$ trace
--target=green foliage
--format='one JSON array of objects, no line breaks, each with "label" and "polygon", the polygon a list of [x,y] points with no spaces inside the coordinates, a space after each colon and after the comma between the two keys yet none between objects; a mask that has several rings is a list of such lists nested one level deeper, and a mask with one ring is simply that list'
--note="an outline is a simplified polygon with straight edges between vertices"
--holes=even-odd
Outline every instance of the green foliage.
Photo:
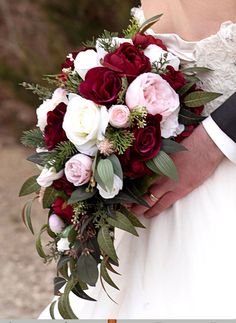
[{"label": "green foliage", "polygon": [[28,201],[27,201],[22,210],[22,218],[25,225],[31,232],[34,236],[34,231],[31,220],[31,211],[33,203],[34,202],[36,198],[33,199]]},{"label": "green foliage", "polygon": [[118,212],[117,210],[116,215],[114,218],[110,217],[107,218],[107,222],[111,225],[120,229],[128,232],[136,236],[138,236],[138,234],[134,226],[133,225],[125,215],[120,212]]},{"label": "green foliage", "polygon": [[70,279],[67,283],[63,294],[59,299],[58,304],[58,308],[59,312],[63,319],[78,319],[78,318],[74,313],[71,308],[69,299],[69,295],[71,291],[72,291],[76,284],[73,279]]},{"label": "green foliage", "polygon": [[47,187],[44,193],[43,198],[43,208],[46,209],[46,208],[50,208],[52,204],[58,195],[58,191],[56,190],[52,187]]},{"label": "green foliage", "polygon": [[178,117],[179,123],[186,125],[199,124],[199,122],[203,121],[206,117],[200,116],[184,108],[181,108],[179,114],[179,119]]},{"label": "green foliage", "polygon": [[121,90],[118,97],[117,103],[119,104],[123,104],[125,101],[125,96],[127,91],[128,85],[129,87],[128,81],[126,77],[122,77],[121,80],[122,78],[122,85]]},{"label": "green foliage", "polygon": [[154,73],[161,74],[166,73],[167,70],[166,69],[167,64],[168,66],[169,60],[167,59],[168,55],[166,52],[165,54],[161,55],[160,59],[158,61],[154,61],[152,64],[152,70]]},{"label": "green foliage", "polygon": [[159,21],[163,14],[159,14],[159,15],[154,16],[145,21],[141,26],[139,31],[142,33],[143,33],[149,29],[152,25]]},{"label": "green foliage", "polygon": [[168,154],[169,154],[182,151],[186,151],[188,149],[186,148],[182,145],[170,139],[162,139],[162,150]]},{"label": "green foliage", "polygon": [[106,268],[105,262],[103,261],[102,260],[100,269],[101,271],[101,276],[109,285],[118,290],[119,290],[119,289],[116,284],[112,281],[111,277],[110,277]]},{"label": "green foliage", "polygon": [[40,187],[36,180],[38,176],[39,175],[35,175],[26,180],[22,186],[19,195],[20,197],[28,195],[35,192],[39,191]]},{"label": "green foliage", "polygon": [[196,91],[191,93],[190,93],[185,97],[184,102],[185,106],[192,108],[198,107],[206,104],[206,103],[210,102],[215,99],[222,95],[221,93],[210,92],[202,91]]},{"label": "green foliage", "polygon": [[146,125],[147,109],[144,107],[137,107],[131,111],[130,118],[130,126],[132,127],[137,126],[139,128],[144,128]]},{"label": "green foliage", "polygon": [[77,262],[77,272],[80,279],[84,282],[91,286],[95,286],[96,283],[98,278],[98,272],[97,263],[93,256],[89,253],[82,253]]},{"label": "green foliage", "polygon": [[124,154],[124,153],[133,143],[135,138],[132,132],[126,129],[115,129],[111,127],[108,127],[106,134],[106,137],[111,141],[115,148],[118,154]]},{"label": "green foliage", "polygon": [[42,226],[35,243],[36,245],[36,249],[38,253],[38,255],[46,261],[47,256],[43,248],[41,238],[42,234],[47,231],[47,224],[46,224]]},{"label": "green foliage", "polygon": [[35,94],[39,97],[39,99],[43,101],[47,99],[51,98],[52,94],[52,92],[47,88],[38,84],[30,83],[23,82],[23,83],[18,84],[22,86],[27,90],[33,91],[31,92]]},{"label": "green foliage", "polygon": [[109,159],[101,159],[98,163],[97,167],[97,171],[100,178],[106,188],[106,190],[111,191],[113,187],[114,179],[114,171],[112,163]]},{"label": "green foliage", "polygon": [[138,20],[134,17],[131,17],[130,22],[127,28],[122,31],[123,34],[125,38],[131,38],[139,31],[140,27]]},{"label": "green foliage", "polygon": [[98,41],[100,46],[106,51],[108,52],[112,52],[119,46],[115,43],[113,39],[114,37],[118,37],[118,33],[116,32],[112,32],[105,30],[104,30],[103,34],[98,37]]},{"label": "green foliage", "polygon": [[78,87],[79,85],[82,81],[82,79],[77,72],[70,72],[68,73],[67,74],[67,79],[63,86],[68,92],[78,93]]},{"label": "green foliage", "polygon": [[73,204],[79,202],[84,201],[92,197],[96,194],[97,190],[95,187],[92,191],[87,191],[85,187],[83,186],[81,186],[73,192],[69,200],[68,199],[68,204]]},{"label": "green foliage", "polygon": [[117,264],[118,264],[118,259],[114,246],[113,241],[110,235],[109,228],[107,225],[103,225],[105,226],[102,226],[98,233],[98,243],[101,250],[108,256]]},{"label": "green foliage", "polygon": [[43,148],[45,144],[44,139],[44,137],[42,131],[39,129],[31,129],[33,130],[24,131],[22,136],[21,138],[21,142],[24,146],[32,148]]},{"label": "green foliage", "polygon": [[77,151],[76,147],[69,141],[63,141],[58,144],[54,150],[49,153],[51,154],[46,155],[45,159],[45,163],[47,167],[56,167],[54,168],[58,171],[62,169],[66,161],[76,153]]}]

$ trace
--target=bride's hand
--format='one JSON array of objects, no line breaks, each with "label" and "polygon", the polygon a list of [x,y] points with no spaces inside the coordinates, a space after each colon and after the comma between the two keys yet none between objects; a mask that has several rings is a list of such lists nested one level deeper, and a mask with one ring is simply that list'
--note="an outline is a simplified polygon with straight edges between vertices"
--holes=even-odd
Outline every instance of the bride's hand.
[{"label": "bride's hand", "polygon": [[179,181],[175,182],[172,180],[165,177],[160,178],[153,184],[149,190],[150,194],[144,196],[145,200],[152,206],[148,209],[142,206],[133,206],[132,211],[138,215],[144,214],[145,217],[152,217],[157,215],[191,192],[205,181],[215,170],[224,157],[224,155],[210,138],[202,125],[200,125],[194,130],[193,134],[181,143],[189,150],[173,154],[172,156],[178,171],[179,177]]}]

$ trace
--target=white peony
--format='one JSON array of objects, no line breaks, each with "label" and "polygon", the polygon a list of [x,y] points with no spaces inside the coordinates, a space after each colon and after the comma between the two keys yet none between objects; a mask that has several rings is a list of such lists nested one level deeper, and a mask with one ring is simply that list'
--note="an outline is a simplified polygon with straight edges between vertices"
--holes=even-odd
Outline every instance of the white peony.
[{"label": "white peony", "polygon": [[37,183],[42,187],[48,187],[52,185],[53,181],[58,179],[62,177],[64,173],[64,171],[62,170],[57,173],[54,167],[49,167],[51,168],[44,167],[41,172],[41,173],[37,178]]},{"label": "white peony", "polygon": [[70,246],[69,248],[70,243],[68,239],[66,238],[61,238],[57,243],[57,249],[59,252],[63,252],[69,250],[70,250]]},{"label": "white peony", "polygon": [[56,233],[57,234],[62,232],[65,227],[65,224],[63,220],[57,215],[53,213],[53,214],[50,215],[48,222],[49,222],[49,226],[52,232]]},{"label": "white peony", "polygon": [[92,49],[89,49],[85,51],[81,51],[76,57],[74,61],[74,65],[75,71],[79,74],[82,79],[85,79],[86,73],[87,73],[89,69],[96,67],[101,66],[98,55],[96,51]]},{"label": "white peony", "polygon": [[63,129],[64,129],[68,139],[75,145],[80,152],[85,154],[91,156],[95,155],[97,149],[96,142],[104,139],[104,135],[109,121],[109,115],[106,106],[99,106],[90,100],[85,99],[78,95],[72,97],[68,104],[63,123]]},{"label": "white peony", "polygon": [[168,63],[163,66],[171,65],[175,70],[179,70],[180,61],[178,57],[164,50],[160,47],[152,44],[148,46],[144,51],[145,56],[146,56],[150,59],[151,63],[154,63],[156,61],[160,61],[161,57],[163,57],[163,55],[167,55],[167,59]]},{"label": "white peony", "polygon": [[98,184],[97,183],[97,188],[99,191],[99,193],[103,198],[108,199],[114,198],[119,192],[123,187],[123,182],[118,175],[114,175],[114,180],[113,187],[111,191],[110,192],[106,186],[106,190],[105,190]]},{"label": "white peony", "polygon": [[165,138],[169,138],[173,136],[175,137],[184,131],[184,125],[178,123],[178,110],[175,110],[165,121],[164,119],[161,123],[161,136]]},{"label": "white peony", "polygon": [[61,88],[57,88],[54,92],[51,99],[48,99],[43,102],[37,109],[36,111],[37,117],[37,121],[38,119],[37,126],[41,129],[39,130],[44,131],[45,127],[47,124],[47,113],[50,111],[54,110],[58,104],[63,102],[63,103],[67,104],[68,102],[67,96],[67,91]]}]

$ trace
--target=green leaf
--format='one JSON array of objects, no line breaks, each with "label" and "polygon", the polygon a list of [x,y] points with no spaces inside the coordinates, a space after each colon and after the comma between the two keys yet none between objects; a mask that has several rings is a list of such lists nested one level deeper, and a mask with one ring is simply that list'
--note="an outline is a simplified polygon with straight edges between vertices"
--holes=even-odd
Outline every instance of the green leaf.
[{"label": "green leaf", "polygon": [[58,295],[59,292],[62,287],[66,284],[66,280],[64,278],[57,276],[58,277],[54,277],[54,295]]},{"label": "green leaf", "polygon": [[147,30],[161,18],[163,14],[159,14],[159,15],[154,16],[144,22],[141,26],[139,31],[140,33],[144,33]]},{"label": "green leaf", "polygon": [[41,148],[45,146],[45,144],[43,134],[41,130],[39,129],[31,129],[33,130],[25,131],[24,131],[22,136],[21,138],[21,142],[24,146],[32,148],[36,148],[40,147]]},{"label": "green leaf", "polygon": [[41,166],[45,166],[46,162],[45,163],[45,158],[48,158],[49,157],[51,153],[47,152],[43,152],[39,153],[36,153],[28,157],[27,156],[27,160]]},{"label": "green leaf", "polygon": [[62,231],[61,236],[63,238],[68,238],[68,236],[73,227],[73,225],[70,225],[68,226]]},{"label": "green leaf", "polygon": [[92,193],[91,191],[87,192],[85,187],[83,186],[81,187],[80,187],[73,192],[69,200],[68,199],[68,204],[73,204],[77,202],[83,201],[91,198],[97,193],[97,189],[95,188],[94,187]]},{"label": "green leaf", "polygon": [[138,220],[137,215],[136,217],[133,213],[123,206],[121,206],[120,210],[129,220],[133,225],[133,226],[143,228],[145,228],[145,226]]},{"label": "green leaf", "polygon": [[47,229],[47,224],[43,225],[38,236],[36,240],[36,249],[40,257],[46,259],[47,256],[46,255],[44,251],[42,246],[41,237],[42,233],[44,233]]},{"label": "green leaf", "polygon": [[113,187],[114,179],[114,172],[112,162],[108,159],[101,159],[98,163],[97,168],[98,174],[102,181],[105,185],[108,190],[111,191]]},{"label": "green leaf", "polygon": [[102,226],[98,233],[98,238],[97,238],[100,249],[101,249],[116,263],[118,263],[118,259],[114,246],[112,239],[110,235],[109,230],[107,225],[103,225],[105,226]]},{"label": "green leaf", "polygon": [[57,270],[64,278],[68,280],[69,279],[68,272],[68,263],[70,260],[71,259],[70,256],[68,256],[62,255],[59,260],[57,264]]},{"label": "green leaf", "polygon": [[128,232],[136,236],[138,236],[138,234],[134,226],[133,225],[125,215],[120,212],[116,212],[116,217],[114,218],[108,217],[107,220],[108,223],[113,226]]},{"label": "green leaf", "polygon": [[186,109],[182,108],[181,109],[179,113],[179,123],[186,125],[198,124],[206,118],[207,117],[200,116]]},{"label": "green leaf", "polygon": [[177,89],[177,93],[181,96],[188,92],[195,83],[196,85],[196,82],[195,81],[191,81],[187,83],[178,90]]},{"label": "green leaf", "polygon": [[70,291],[74,288],[75,284],[76,283],[72,280],[71,280],[67,282],[63,295],[59,298],[58,307],[59,312],[63,319],[78,319],[78,318],[74,313],[70,305],[69,296]]},{"label": "green leaf", "polygon": [[168,154],[182,151],[187,151],[187,149],[182,145],[172,140],[168,139],[163,139],[162,142],[162,150]]},{"label": "green leaf", "polygon": [[119,288],[117,286],[112,280],[107,271],[104,261],[102,261],[101,264],[101,275],[104,280],[111,286],[116,289],[119,290]]},{"label": "green leaf", "polygon": [[40,190],[40,186],[37,182],[36,180],[38,176],[39,175],[35,175],[26,180],[22,186],[19,195],[20,197],[25,196],[29,194],[33,193]]},{"label": "green leaf", "polygon": [[96,301],[96,300],[87,295],[84,291],[80,284],[82,283],[80,282],[78,282],[74,287],[72,290],[73,293],[80,298],[83,299],[91,301]]},{"label": "green leaf", "polygon": [[196,67],[191,67],[183,69],[182,72],[185,73],[193,73],[206,72],[210,72],[214,70],[211,69],[206,67],[202,67],[194,66]]},{"label": "green leaf", "polygon": [[153,160],[158,170],[164,175],[170,178],[175,181],[178,181],[178,175],[176,167],[173,161],[164,151],[160,151],[157,156],[153,158]]},{"label": "green leaf", "polygon": [[110,262],[106,261],[105,264],[107,269],[112,272],[118,275],[122,275],[116,271],[111,265]]},{"label": "green leaf", "polygon": [[55,306],[57,302],[58,301],[53,301],[55,302],[52,302],[50,306],[49,311],[51,318],[51,319],[55,320],[54,312],[55,310]]},{"label": "green leaf", "polygon": [[212,101],[222,95],[222,94],[214,92],[196,91],[187,95],[184,100],[184,104],[188,107],[190,107],[192,108],[201,106],[207,103]]},{"label": "green leaf", "polygon": [[158,175],[162,175],[162,174],[155,164],[153,160],[147,160],[145,163],[147,167],[151,170],[156,174]]},{"label": "green leaf", "polygon": [[95,286],[96,283],[98,278],[98,272],[97,263],[93,256],[90,254],[88,254],[82,253],[77,262],[77,272],[81,280],[91,286]]},{"label": "green leaf", "polygon": [[123,180],[123,172],[121,164],[118,158],[115,154],[113,154],[106,158],[112,162],[113,170],[114,170],[114,174],[116,174],[119,178]]},{"label": "green leaf", "polygon": [[52,207],[51,206],[55,200],[57,196],[57,190],[56,190],[52,187],[47,187],[44,193],[43,198],[43,207],[44,209],[48,208]]},{"label": "green leaf", "polygon": [[25,225],[31,232],[34,236],[34,232],[31,220],[31,211],[33,203],[35,199],[34,197],[34,199],[27,201],[23,208],[22,213],[22,218]]}]

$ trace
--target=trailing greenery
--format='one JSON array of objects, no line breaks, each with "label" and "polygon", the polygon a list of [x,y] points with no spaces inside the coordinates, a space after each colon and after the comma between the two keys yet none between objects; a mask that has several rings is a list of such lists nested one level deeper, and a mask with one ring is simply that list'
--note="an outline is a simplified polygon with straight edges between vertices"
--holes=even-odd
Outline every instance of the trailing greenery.
[{"label": "trailing greenery", "polygon": [[131,38],[139,31],[140,27],[138,20],[134,17],[133,16],[130,20],[130,23],[127,28],[122,31],[126,39],[127,38]]},{"label": "trailing greenery", "polygon": [[69,141],[63,141],[62,143],[61,141],[51,153],[45,157],[45,163],[47,167],[56,167],[54,168],[58,171],[62,169],[66,161],[77,152],[77,150],[75,146]]},{"label": "trailing greenery", "polygon": [[39,129],[31,129],[33,130],[24,131],[22,136],[21,138],[21,142],[24,146],[32,148],[43,148],[45,144],[44,139],[44,137],[42,131]]},{"label": "trailing greenery", "polygon": [[47,99],[51,98],[52,92],[47,88],[38,84],[23,82],[18,85],[24,86],[23,87],[27,90],[33,91],[31,92],[35,94],[39,97],[39,99],[43,101]]},{"label": "trailing greenery", "polygon": [[113,130],[115,129],[111,127],[107,130],[106,136],[112,143],[114,146],[118,154],[121,155],[132,145],[135,138],[132,132],[126,129],[117,129]]}]

